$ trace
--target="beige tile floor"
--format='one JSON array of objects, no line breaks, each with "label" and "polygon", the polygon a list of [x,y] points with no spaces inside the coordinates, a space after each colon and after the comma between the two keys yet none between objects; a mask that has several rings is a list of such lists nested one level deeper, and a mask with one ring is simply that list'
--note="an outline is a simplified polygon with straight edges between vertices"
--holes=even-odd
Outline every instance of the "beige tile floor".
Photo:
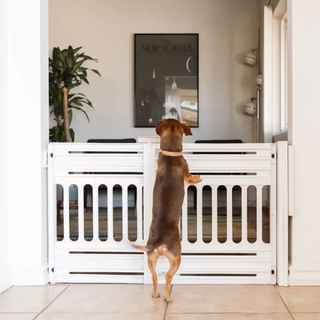
[{"label": "beige tile floor", "polygon": [[[164,300],[151,298],[151,285],[127,285],[105,284],[97,285],[89,284],[87,285],[52,285],[33,287],[12,287],[0,295],[0,320],[110,320],[114,319],[129,320],[243,320],[320,320],[320,287],[280,287],[269,285],[173,285],[172,290],[173,302],[168,304]],[[161,293],[164,286],[160,286]]]}]

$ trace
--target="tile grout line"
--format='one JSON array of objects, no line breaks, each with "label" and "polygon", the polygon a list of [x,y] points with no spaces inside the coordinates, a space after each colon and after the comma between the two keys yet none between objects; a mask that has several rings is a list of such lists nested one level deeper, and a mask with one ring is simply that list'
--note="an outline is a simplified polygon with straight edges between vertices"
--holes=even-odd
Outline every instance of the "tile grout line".
[{"label": "tile grout line", "polygon": [[32,314],[30,315],[37,313],[35,312],[25,312],[21,311],[17,312],[4,312],[0,311],[0,315],[4,315],[11,314],[9,315],[22,314]]},{"label": "tile grout line", "polygon": [[284,301],[281,295],[277,289],[276,290],[276,286],[274,286],[274,288],[281,300],[289,313],[289,314],[293,320],[294,320],[294,318],[285,302]]},{"label": "tile grout line", "polygon": [[32,319],[35,320],[54,302],[70,287],[69,284],[59,295],[44,308],[35,318]]},{"label": "tile grout line", "polygon": [[[166,302],[166,306],[163,318],[163,320],[166,320],[167,311],[169,303],[170,302]],[[170,290],[170,294],[171,296],[173,286],[172,284]]]},{"label": "tile grout line", "polygon": [[[211,311],[205,312],[196,312],[198,311],[187,312],[187,313],[182,311],[180,312],[175,312],[171,314],[176,315],[220,315],[264,315],[268,316],[273,315],[286,315],[289,313],[285,313],[271,312],[267,313],[263,312],[264,313],[254,312],[222,312],[224,311],[218,312]],[[318,314],[318,312],[304,312],[304,314]],[[299,314],[303,314],[303,312],[299,312]]]}]

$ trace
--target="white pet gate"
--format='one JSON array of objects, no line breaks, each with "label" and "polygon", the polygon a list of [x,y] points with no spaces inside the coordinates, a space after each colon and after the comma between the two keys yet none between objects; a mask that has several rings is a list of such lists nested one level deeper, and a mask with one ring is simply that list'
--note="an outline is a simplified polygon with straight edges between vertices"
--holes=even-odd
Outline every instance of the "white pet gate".
[{"label": "white pet gate", "polygon": [[[49,230],[49,270],[51,283],[150,283],[151,279],[146,260],[146,254],[132,248],[131,243],[144,244],[148,236],[152,210],[152,197],[159,144],[149,143],[119,144],[81,144],[53,143],[49,145],[48,156]],[[276,187],[277,145],[270,144],[184,144],[184,154],[192,174],[200,174],[203,181],[194,187],[185,185],[186,193],[181,216],[182,260],[180,268],[174,278],[173,283],[265,283],[276,283]],[[157,270],[160,284],[164,282],[166,272],[169,266],[167,259],[162,256],[158,262]]]}]

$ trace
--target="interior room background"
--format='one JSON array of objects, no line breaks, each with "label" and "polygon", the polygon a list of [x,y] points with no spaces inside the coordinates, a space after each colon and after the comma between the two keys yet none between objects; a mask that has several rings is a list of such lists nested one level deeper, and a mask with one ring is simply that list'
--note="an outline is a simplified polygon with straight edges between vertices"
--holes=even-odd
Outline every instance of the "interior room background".
[{"label": "interior room background", "polygon": [[[78,92],[84,93],[93,103],[95,110],[89,108],[85,109],[89,116],[90,124],[82,112],[75,112],[71,126],[76,132],[75,142],[85,142],[91,138],[136,138],[140,136],[156,136],[154,128],[134,128],[134,33],[199,33],[199,128],[192,128],[193,136],[183,138],[185,142],[193,142],[198,139],[241,139],[245,142],[255,142],[255,119],[243,113],[243,104],[256,95],[255,82],[256,70],[241,63],[243,54],[257,47],[257,34],[259,15],[258,0],[164,0],[160,2],[152,0],[67,0],[51,0],[49,4],[50,21],[49,32],[49,53],[53,47],[67,48],[69,44],[75,47],[82,46],[85,53],[99,60],[98,64],[91,62],[86,65],[99,70],[102,78],[89,74],[90,85],[84,84],[77,88]],[[53,116],[50,117],[50,128],[54,125]]]}]

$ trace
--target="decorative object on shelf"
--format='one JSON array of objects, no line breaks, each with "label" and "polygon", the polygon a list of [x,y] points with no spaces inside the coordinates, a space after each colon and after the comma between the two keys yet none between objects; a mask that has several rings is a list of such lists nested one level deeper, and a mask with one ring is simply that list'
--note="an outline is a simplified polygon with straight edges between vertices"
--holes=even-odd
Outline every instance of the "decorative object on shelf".
[{"label": "decorative object on shelf", "polygon": [[57,122],[57,126],[55,126],[49,130],[49,137],[51,142],[69,142],[74,141],[74,132],[70,127],[73,115],[73,110],[78,110],[83,112],[89,121],[89,118],[86,112],[83,108],[86,105],[93,108],[91,101],[87,99],[84,94],[78,93],[70,94],[69,91],[73,88],[77,87],[82,84],[83,81],[89,84],[87,77],[87,71],[90,70],[101,76],[97,70],[84,67],[83,63],[89,60],[97,62],[97,59],[94,59],[84,53],[78,53],[82,46],[74,49],[70,46],[67,48],[62,50],[58,47],[53,48],[52,60],[50,57],[49,60],[49,102],[51,109],[51,113],[53,113]]},{"label": "decorative object on shelf", "polygon": [[257,88],[258,90],[262,90],[263,80],[262,74],[259,74],[256,78],[256,82]]},{"label": "decorative object on shelf", "polygon": [[253,116],[256,115],[257,110],[257,106],[255,102],[254,101],[258,99],[256,98],[251,98],[251,100],[244,105],[244,112],[249,115]]},{"label": "decorative object on shelf", "polygon": [[253,52],[259,50],[257,49],[253,49],[251,52],[247,53],[243,56],[243,59],[244,63],[250,66],[255,66],[258,60],[258,59],[255,53]]},{"label": "decorative object on shelf", "polygon": [[173,118],[185,123],[191,127],[198,127],[199,123],[198,118],[199,108],[198,51],[198,34],[135,34],[134,39],[134,50],[135,54],[134,59],[134,95],[135,103],[134,112],[135,116],[134,127],[154,127],[164,119]]},{"label": "decorative object on shelf", "polygon": [[[257,75],[255,80],[256,84],[256,98],[251,98],[251,101],[246,103],[243,107],[243,112],[248,115],[255,116],[256,142],[260,142],[259,126],[260,112],[260,91],[262,90],[263,80],[263,76],[260,72],[260,29],[258,29],[257,40],[257,48],[252,49],[251,52],[247,53],[243,56],[243,63],[248,66],[253,67],[257,66]],[[256,100],[256,102],[253,101]]]}]

